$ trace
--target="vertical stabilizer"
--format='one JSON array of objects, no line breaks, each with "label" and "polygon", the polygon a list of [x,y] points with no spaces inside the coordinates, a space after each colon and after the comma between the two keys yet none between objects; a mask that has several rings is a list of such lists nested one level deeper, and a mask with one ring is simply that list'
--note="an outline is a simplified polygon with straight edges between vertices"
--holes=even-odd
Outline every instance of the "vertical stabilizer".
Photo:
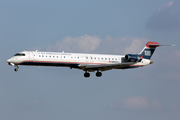
[{"label": "vertical stabilizer", "polygon": [[158,43],[154,42],[148,42],[144,48],[144,49],[138,54],[142,56],[142,58],[148,59],[152,59],[151,58],[156,48],[157,47],[162,46]]}]

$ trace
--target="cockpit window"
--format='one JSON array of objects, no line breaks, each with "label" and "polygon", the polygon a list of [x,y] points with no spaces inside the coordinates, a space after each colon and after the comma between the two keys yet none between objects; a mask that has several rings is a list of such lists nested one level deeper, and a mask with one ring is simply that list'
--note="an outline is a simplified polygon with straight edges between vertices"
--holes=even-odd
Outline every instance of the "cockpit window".
[{"label": "cockpit window", "polygon": [[25,56],[25,54],[21,53],[17,53],[13,56]]}]

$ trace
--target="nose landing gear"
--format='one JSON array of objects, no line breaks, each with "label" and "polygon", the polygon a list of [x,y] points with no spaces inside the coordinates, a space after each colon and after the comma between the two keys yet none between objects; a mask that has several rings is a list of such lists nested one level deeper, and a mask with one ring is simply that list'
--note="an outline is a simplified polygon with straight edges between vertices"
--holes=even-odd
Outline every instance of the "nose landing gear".
[{"label": "nose landing gear", "polygon": [[14,71],[17,72],[19,67],[17,66],[16,65]]},{"label": "nose landing gear", "polygon": [[17,72],[18,70],[18,68],[15,68],[14,71]]}]

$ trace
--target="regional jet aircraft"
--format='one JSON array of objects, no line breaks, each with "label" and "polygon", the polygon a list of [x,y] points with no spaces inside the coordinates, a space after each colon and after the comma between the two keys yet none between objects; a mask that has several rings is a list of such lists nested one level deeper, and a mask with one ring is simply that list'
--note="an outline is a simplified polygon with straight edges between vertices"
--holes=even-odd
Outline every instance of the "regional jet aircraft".
[{"label": "regional jet aircraft", "polygon": [[154,62],[150,60],[156,48],[157,47],[162,46],[158,43],[154,42],[148,42],[142,51],[138,54],[115,55],[95,54],[89,54],[75,53],[55,52],[50,52],[30,51],[25,51],[17,53],[14,56],[7,60],[8,64],[15,67],[14,71],[18,71],[19,65],[36,66],[50,66],[63,67],[67,67],[79,69],[85,71],[84,76],[86,78],[90,77],[90,72],[98,71],[96,73],[97,78],[102,76],[102,71],[105,71],[115,69],[126,69],[142,67],[153,63]]}]

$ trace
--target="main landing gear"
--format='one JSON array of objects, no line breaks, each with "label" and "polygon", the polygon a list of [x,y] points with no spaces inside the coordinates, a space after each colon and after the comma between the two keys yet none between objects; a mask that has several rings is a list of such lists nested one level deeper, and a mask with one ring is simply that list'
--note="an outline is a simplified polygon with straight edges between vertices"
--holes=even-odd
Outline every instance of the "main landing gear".
[{"label": "main landing gear", "polygon": [[[90,77],[90,73],[88,73],[87,70],[84,74],[85,79],[86,78]],[[102,75],[102,73],[98,71],[97,70],[96,75],[97,77],[101,77]]]},{"label": "main landing gear", "polygon": [[86,71],[84,74],[84,77],[88,78],[90,75],[91,74]]},{"label": "main landing gear", "polygon": [[97,70],[96,75],[97,77],[101,77],[102,75],[102,73],[98,71]]}]

